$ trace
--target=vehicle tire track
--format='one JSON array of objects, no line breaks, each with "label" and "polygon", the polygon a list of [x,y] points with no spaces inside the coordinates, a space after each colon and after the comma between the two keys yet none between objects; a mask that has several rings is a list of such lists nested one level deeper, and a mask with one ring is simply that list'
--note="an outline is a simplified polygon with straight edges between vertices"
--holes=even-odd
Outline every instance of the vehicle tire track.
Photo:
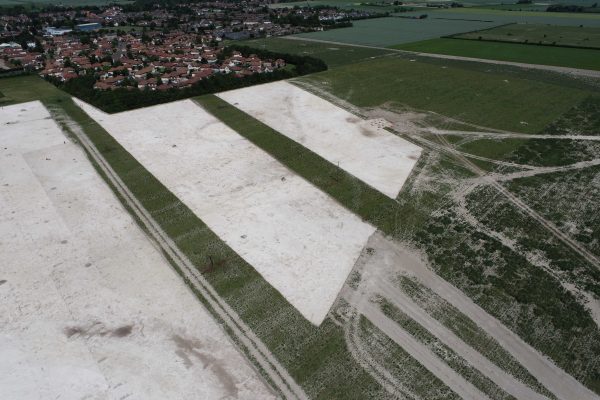
[{"label": "vehicle tire track", "polygon": [[386,281],[380,278],[375,281],[374,290],[387,299],[395,306],[419,324],[429,332],[450,348],[471,365],[495,383],[500,388],[517,399],[524,400],[548,400],[548,398],[535,391],[499,367],[469,345],[464,342],[450,330],[429,315],[406,295]]},{"label": "vehicle tire track", "polygon": [[482,392],[456,372],[440,359],[430,350],[392,320],[380,311],[378,307],[367,300],[354,305],[359,312],[405,351],[439,379],[448,387],[462,398],[466,400],[490,400],[488,396]]},{"label": "vehicle tire track", "polygon": [[144,227],[151,238],[171,261],[175,263],[186,279],[203,297],[216,314],[233,334],[238,342],[243,345],[276,387],[286,398],[297,399],[307,399],[308,397],[286,370],[275,358],[268,349],[235,312],[219,295],[210,284],[197,270],[188,258],[181,251],[131,192],[87,136],[81,127],[67,115],[64,111],[56,109],[49,109],[56,121],[60,121],[65,128],[76,137],[89,156],[98,166]]},{"label": "vehicle tire track", "polygon": [[589,389],[559,367],[551,360],[536,350],[508,328],[504,324],[484,310],[460,290],[439,276],[411,252],[385,237],[377,231],[371,238],[368,245],[375,249],[375,255],[379,252],[388,254],[386,262],[392,263],[396,271],[400,270],[414,277],[422,284],[430,289],[470,319],[481,329],[494,339],[524,367],[544,386],[558,398],[562,400],[599,400],[600,398]]}]

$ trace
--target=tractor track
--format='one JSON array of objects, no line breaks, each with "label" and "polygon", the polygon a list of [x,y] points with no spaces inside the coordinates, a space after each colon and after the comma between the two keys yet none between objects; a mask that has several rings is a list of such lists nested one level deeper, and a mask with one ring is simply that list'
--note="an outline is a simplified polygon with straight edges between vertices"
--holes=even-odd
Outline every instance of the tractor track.
[{"label": "tractor track", "polygon": [[260,368],[274,386],[285,398],[294,399],[308,399],[307,395],[276,359],[262,342],[241,319],[237,314],[219,295],[206,279],[197,270],[191,262],[164,231],[132,193],[104,158],[84,132],[80,125],[71,119],[64,111],[56,109],[50,109],[51,115],[75,136],[91,159],[95,162],[111,184],[144,227],[150,238],[179,269],[185,278],[204,299],[233,335],[237,343],[242,345]]}]

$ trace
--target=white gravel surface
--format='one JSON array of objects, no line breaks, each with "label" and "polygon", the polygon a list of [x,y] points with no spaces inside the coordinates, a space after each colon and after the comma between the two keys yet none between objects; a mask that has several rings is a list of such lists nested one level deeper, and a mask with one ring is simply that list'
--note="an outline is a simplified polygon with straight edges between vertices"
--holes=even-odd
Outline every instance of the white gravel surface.
[{"label": "white gravel surface", "polygon": [[82,150],[66,138],[40,102],[33,102],[0,108],[0,254],[2,261],[0,274],[0,399],[158,399],[275,398],[249,364],[134,222],[93,168]]},{"label": "white gravel surface", "polygon": [[270,83],[221,93],[217,96],[307,148],[388,196],[395,199],[421,153],[421,148],[383,129],[387,124],[382,119],[364,120],[337,106],[315,95],[285,81]]},{"label": "white gravel surface", "polygon": [[260,149],[232,130],[193,102],[188,100],[122,113],[108,115],[80,101],[75,100],[87,113],[97,121],[141,163],[229,245],[252,266],[312,323],[319,324],[323,321],[366,242],[374,229]]}]

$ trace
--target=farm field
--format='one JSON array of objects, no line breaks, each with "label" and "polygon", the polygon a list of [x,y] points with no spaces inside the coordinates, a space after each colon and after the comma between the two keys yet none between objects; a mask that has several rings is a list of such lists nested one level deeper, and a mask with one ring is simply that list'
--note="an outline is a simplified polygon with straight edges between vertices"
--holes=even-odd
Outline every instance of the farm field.
[{"label": "farm field", "polygon": [[[308,5],[313,7],[321,5],[328,5],[343,8],[363,9],[369,7],[372,9],[384,9],[398,7],[393,5],[393,1],[372,1],[359,2],[347,0],[309,0],[305,1],[296,1],[281,3],[275,3],[268,5],[272,8],[292,7],[297,6],[302,7]],[[543,7],[544,11],[549,4],[574,4],[591,6],[596,1],[592,0],[549,0],[542,5],[528,4],[502,4],[497,0],[469,0],[460,3],[470,8],[494,8],[498,7],[501,9],[505,7],[521,8],[525,9],[531,7]],[[423,7],[429,2],[424,0],[418,0],[410,2]]]},{"label": "farm field", "polygon": [[390,54],[394,53],[384,49],[375,49],[331,44],[297,40],[291,40],[273,37],[263,39],[255,39],[242,42],[242,44],[271,51],[288,53],[311,56],[322,59],[330,68],[381,57]]},{"label": "farm field", "polygon": [[360,118],[306,91],[285,82],[276,82],[263,85],[220,93],[217,96],[233,105],[307,148],[391,198],[396,198],[403,185],[420,155],[420,148],[384,130],[386,124],[378,119],[364,121]]},{"label": "farm field", "polygon": [[513,24],[476,32],[470,32],[454,36],[463,39],[501,41],[519,43],[536,43],[561,46],[571,46],[594,47],[600,48],[600,27],[586,27],[558,26],[527,24]]},{"label": "farm field", "polygon": [[0,198],[2,202],[0,213],[0,252],[3,256],[0,297],[2,335],[0,344],[3,360],[0,370],[0,391],[4,399],[56,398],[66,393],[74,397],[124,397],[155,399],[174,397],[185,399],[233,396],[249,399],[260,397],[275,398],[273,394],[188,289],[136,224],[92,166],[83,150],[66,135],[41,103],[37,101],[2,107],[0,111],[0,139],[2,143],[0,154]]},{"label": "farm field", "polygon": [[[534,11],[512,11],[470,7],[437,10],[427,10],[428,18],[435,19],[445,18],[458,20],[462,19],[469,20],[486,20],[493,21],[498,24],[521,23],[539,24],[565,26],[600,27],[600,14],[582,13],[565,13]],[[420,13],[407,13],[407,15],[417,15]]]},{"label": "farm field", "polygon": [[434,38],[442,36],[492,27],[500,24],[494,22],[436,19],[429,18],[423,19],[411,19],[395,17],[382,18],[354,21],[351,28],[342,28],[319,32],[302,33],[294,36],[302,38],[323,40],[344,43],[384,47]]},{"label": "farm field", "polygon": [[586,49],[532,45],[516,43],[504,43],[474,40],[466,40],[447,38],[440,38],[393,46],[397,49],[417,52],[486,59],[504,61],[545,65],[596,70],[600,70],[600,49]]}]

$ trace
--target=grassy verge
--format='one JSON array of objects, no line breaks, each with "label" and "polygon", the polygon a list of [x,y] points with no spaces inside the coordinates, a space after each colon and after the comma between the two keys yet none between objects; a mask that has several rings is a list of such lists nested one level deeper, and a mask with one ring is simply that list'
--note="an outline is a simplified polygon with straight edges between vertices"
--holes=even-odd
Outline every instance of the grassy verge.
[{"label": "grassy verge", "polygon": [[197,102],[231,128],[250,141],[270,154],[286,166],[338,201],[342,205],[388,234],[393,234],[396,229],[396,218],[403,218],[412,212],[409,205],[401,205],[314,153],[247,114],[215,96],[209,95],[196,98]]}]

